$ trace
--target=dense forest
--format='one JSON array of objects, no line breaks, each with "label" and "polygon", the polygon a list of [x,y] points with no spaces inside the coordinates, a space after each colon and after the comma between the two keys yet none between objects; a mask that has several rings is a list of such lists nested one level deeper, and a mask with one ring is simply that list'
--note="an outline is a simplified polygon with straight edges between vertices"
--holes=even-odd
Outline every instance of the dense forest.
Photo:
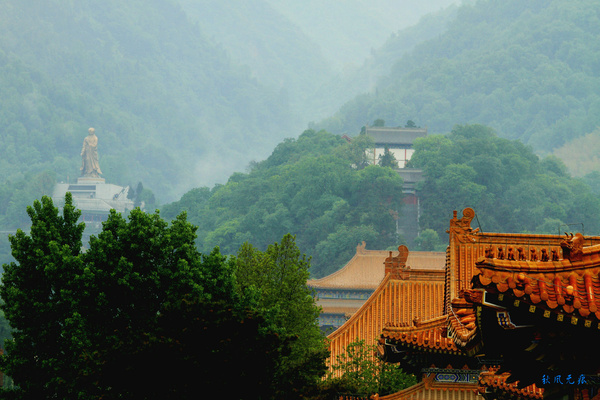
[{"label": "dense forest", "polygon": [[402,205],[402,179],[392,169],[373,165],[367,165],[365,151],[372,143],[364,137],[348,142],[335,134],[307,130],[297,139],[288,139],[279,144],[268,159],[253,165],[250,172],[233,174],[225,185],[217,185],[211,189],[207,187],[193,189],[176,202],[164,206],[161,210],[163,217],[172,219],[182,211],[186,211],[190,222],[198,226],[198,245],[201,251],[208,251],[218,245],[224,254],[234,254],[245,241],[260,249],[264,249],[277,237],[289,233],[296,235],[296,241],[301,250],[312,256],[312,274],[319,276],[334,272],[354,254],[356,244],[365,239],[373,248],[386,248],[396,246],[395,218]]},{"label": "dense forest", "polygon": [[[237,248],[245,241],[263,249],[278,236],[289,232],[295,235],[301,249],[312,256],[313,276],[322,276],[335,271],[346,263],[354,253],[356,244],[364,240],[370,248],[393,249],[404,240],[395,235],[395,216],[402,218],[402,181],[392,168],[365,164],[365,150],[374,144],[368,136],[357,134],[350,143],[335,134],[307,130],[296,140],[288,139],[277,146],[270,157],[254,165],[251,172],[234,174],[225,185],[194,189],[183,196],[181,200],[162,207],[163,217],[172,218],[182,211],[187,211],[190,221],[198,226],[199,248],[206,251],[217,245],[227,254],[234,254]],[[520,141],[500,138],[491,127],[476,125],[458,125],[446,135],[431,135],[417,140],[409,167],[424,169],[425,177],[419,188],[421,207],[421,235],[416,241],[419,250],[440,250],[446,247],[443,238],[453,211],[473,206],[482,231],[507,232],[529,232],[558,234],[566,230],[582,231],[586,234],[600,235],[600,200],[587,181],[571,177],[564,163],[553,154],[542,159]]]},{"label": "dense forest", "polygon": [[416,140],[414,154],[408,166],[424,169],[426,178],[419,189],[422,209],[420,223],[422,230],[433,229],[441,238],[448,226],[448,221],[452,210],[462,211],[467,206],[474,207],[481,231],[561,234],[566,230],[582,231],[586,234],[600,235],[600,200],[586,180],[572,178],[563,162],[553,154],[541,159],[533,153],[532,149],[519,141],[499,138],[494,130],[482,125],[457,125],[448,135],[433,135]]},{"label": "dense forest", "polygon": [[[461,6],[443,34],[420,43],[396,61],[390,74],[380,79],[372,91],[357,97],[343,106],[334,116],[316,125],[334,133],[357,131],[367,121],[382,118],[392,125],[399,125],[408,118],[428,128],[431,133],[447,133],[458,123],[480,123],[494,128],[502,138],[518,139],[532,146],[537,153],[548,153],[573,139],[594,131],[600,120],[599,74],[600,4],[590,0],[485,1],[481,0]],[[387,44],[388,48],[393,45],[393,37]]]}]

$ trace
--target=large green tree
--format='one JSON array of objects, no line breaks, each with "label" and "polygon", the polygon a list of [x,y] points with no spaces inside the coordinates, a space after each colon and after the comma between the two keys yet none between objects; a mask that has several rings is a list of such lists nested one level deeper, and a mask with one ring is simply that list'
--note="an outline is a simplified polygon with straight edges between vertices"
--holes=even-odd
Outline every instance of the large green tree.
[{"label": "large green tree", "polygon": [[245,298],[254,297],[260,310],[271,319],[279,334],[289,342],[290,352],[282,357],[275,379],[278,391],[283,398],[290,399],[297,398],[316,387],[321,376],[325,374],[328,353],[325,342],[318,325],[318,317],[321,309],[316,305],[316,301],[306,283],[309,276],[310,260],[301,253],[295,242],[295,236],[286,234],[279,243],[271,244],[263,253],[246,242],[241,246],[236,257],[236,276],[239,290]]},{"label": "large green tree", "polygon": [[73,306],[78,283],[75,278],[83,272],[83,264],[80,257],[82,244],[81,240],[84,224],[77,223],[80,214],[72,205],[69,196],[61,216],[48,197],[44,197],[41,202],[36,201],[27,211],[31,219],[31,232],[29,236],[20,230],[10,238],[12,253],[17,261],[5,265],[0,292],[3,301],[2,308],[13,329],[13,340],[5,343],[8,355],[2,358],[2,370],[13,378],[27,398],[50,398],[52,394],[66,399],[73,394],[73,383],[85,369],[79,356],[83,354],[86,345],[78,330],[80,318]]},{"label": "large green tree", "polygon": [[20,231],[10,238],[15,262],[5,265],[0,292],[3,302],[2,309],[14,330],[14,341],[6,341],[7,354],[2,357],[2,370],[13,378],[18,387],[14,393],[22,398],[107,399],[137,398],[142,399],[197,398],[207,387],[219,389],[236,398],[275,398],[277,391],[273,379],[290,350],[288,337],[282,337],[274,319],[267,316],[236,288],[235,265],[216,250],[204,255],[197,252],[194,241],[196,228],[188,223],[183,213],[169,225],[157,214],[147,214],[137,209],[131,212],[128,220],[112,211],[98,237],[91,237],[88,250],[81,252],[83,223],[78,223],[79,212],[73,207],[71,196],[67,195],[62,215],[47,196],[27,209],[33,223],[30,235]]}]

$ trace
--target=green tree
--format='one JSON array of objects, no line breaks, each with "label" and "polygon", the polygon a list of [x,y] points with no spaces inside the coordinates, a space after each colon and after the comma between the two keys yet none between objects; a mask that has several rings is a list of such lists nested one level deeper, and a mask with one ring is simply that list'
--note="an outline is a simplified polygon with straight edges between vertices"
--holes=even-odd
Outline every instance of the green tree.
[{"label": "green tree", "polygon": [[2,359],[2,369],[18,383],[22,391],[34,398],[49,398],[48,394],[52,393],[67,399],[73,381],[80,372],[82,364],[77,355],[84,349],[77,335],[64,335],[64,327],[73,328],[77,319],[72,308],[72,294],[77,284],[73,278],[83,270],[79,256],[82,245],[81,236],[85,225],[76,223],[80,214],[73,206],[68,194],[62,217],[47,196],[26,210],[31,220],[31,234],[27,235],[21,230],[9,238],[16,262],[3,265],[4,271],[0,293],[4,302],[1,307],[14,330],[13,340],[4,342],[9,356]]},{"label": "green tree", "polygon": [[325,342],[318,325],[318,318],[320,311],[310,289],[305,285],[309,276],[310,260],[301,253],[295,242],[295,236],[286,234],[279,243],[272,244],[263,252],[258,250],[248,243],[243,243],[236,256],[236,275],[238,287],[242,296],[250,302],[256,302],[258,308],[278,328],[278,334],[288,342],[290,347],[289,353],[282,357],[273,381],[280,395],[288,399],[299,398],[304,393],[314,390],[326,370],[325,362],[328,355]]},{"label": "green tree", "polygon": [[395,157],[391,151],[389,150],[389,146],[385,145],[384,149],[384,153],[379,155],[378,160],[378,165],[382,167],[397,168],[398,168],[398,163]]},{"label": "green tree", "polygon": [[367,345],[363,339],[349,344],[345,353],[338,355],[326,380],[324,386],[328,390],[334,388],[337,392],[366,397],[376,394],[383,396],[394,393],[417,383],[415,376],[404,373],[397,365],[386,363],[377,357],[377,345]]},{"label": "green tree", "polygon": [[476,211],[483,230],[511,232],[537,232],[540,228],[546,233],[553,220],[579,222],[585,222],[585,234],[594,234],[600,231],[600,203],[586,182],[571,178],[562,162],[553,155],[540,160],[530,149],[518,141],[499,138],[491,128],[480,125],[457,125],[447,136],[435,135],[416,140],[414,153],[409,166],[424,169],[425,180],[419,184],[422,211],[419,223],[422,230],[434,229],[441,238],[447,226],[447,219],[453,210],[461,210],[466,207],[473,207]]},{"label": "green tree", "polygon": [[[169,225],[156,214],[147,214],[136,208],[126,220],[113,210],[98,237],[92,237],[87,252],[81,253],[84,224],[77,222],[80,213],[73,207],[71,195],[66,195],[62,216],[47,196],[27,209],[32,222],[30,236],[19,230],[10,240],[16,261],[5,266],[0,291],[3,300],[2,309],[14,330],[14,340],[6,342],[7,354],[2,357],[1,369],[14,379],[19,388],[14,392],[22,398],[107,399],[136,398],[143,399],[196,398],[208,387],[220,386],[236,398],[273,398],[276,392],[273,379],[290,350],[288,338],[280,335],[281,330],[263,315],[258,307],[252,308],[236,287],[234,264],[219,253],[218,248],[203,256],[197,252],[194,242],[196,228],[187,222],[185,214],[181,214]],[[165,377],[157,385],[156,374]]]},{"label": "green tree", "polygon": [[[246,240],[261,250],[288,233],[294,234],[299,248],[313,256],[311,274],[321,277],[325,272],[343,265],[354,253],[356,244],[366,240],[370,246],[381,248],[397,245],[395,221],[402,208],[402,179],[394,170],[369,164],[366,150],[373,140],[362,134],[350,141],[323,131],[306,130],[297,140],[287,139],[278,145],[269,158],[259,163],[249,173],[235,173],[225,185],[216,185],[213,189],[203,188],[194,189],[184,195],[180,201],[162,206],[162,215],[172,219],[178,212],[187,211],[191,222],[198,225],[198,248],[206,253],[218,245],[224,254],[234,254]],[[346,234],[341,230],[350,230],[351,234]]]},{"label": "green tree", "polygon": [[373,153],[375,144],[373,140],[369,135],[364,134],[360,134],[352,138],[349,146],[343,146],[338,149],[337,154],[341,157],[349,160],[354,168],[359,170],[364,168],[373,162]]},{"label": "green tree", "polygon": [[435,230],[431,229],[424,229],[415,240],[416,250],[421,251],[440,251],[444,248],[444,244],[442,243],[438,234]]}]

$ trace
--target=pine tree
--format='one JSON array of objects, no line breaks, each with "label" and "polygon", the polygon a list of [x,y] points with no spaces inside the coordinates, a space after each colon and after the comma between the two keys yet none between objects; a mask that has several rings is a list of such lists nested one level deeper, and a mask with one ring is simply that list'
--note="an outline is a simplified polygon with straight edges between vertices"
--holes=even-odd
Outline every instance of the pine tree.
[{"label": "pine tree", "polygon": [[398,163],[395,157],[387,145],[385,145],[383,154],[379,155],[379,158],[378,165],[382,167],[398,168]]}]

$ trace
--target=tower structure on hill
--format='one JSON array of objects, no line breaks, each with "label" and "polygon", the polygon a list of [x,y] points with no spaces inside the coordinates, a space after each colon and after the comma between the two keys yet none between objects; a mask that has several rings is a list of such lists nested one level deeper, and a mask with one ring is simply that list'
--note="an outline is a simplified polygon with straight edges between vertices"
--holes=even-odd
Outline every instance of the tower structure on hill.
[{"label": "tower structure on hill", "polygon": [[375,127],[365,126],[365,133],[374,140],[375,146],[372,152],[372,164],[378,164],[379,156],[383,156],[386,146],[394,156],[398,163],[398,169],[406,168],[406,165],[414,152],[413,146],[415,139],[427,136],[427,128],[413,128],[391,127]]},{"label": "tower structure on hill", "polygon": [[423,170],[412,168],[406,168],[407,164],[414,152],[413,146],[416,139],[427,136],[427,128],[377,127],[366,126],[365,133],[374,140],[375,146],[369,156],[373,164],[377,164],[380,156],[384,154],[386,147],[393,154],[398,163],[397,173],[401,176],[404,182],[403,191],[404,194],[402,215],[397,221],[397,231],[402,236],[409,247],[414,244],[414,239],[418,236],[419,230],[418,220],[420,215],[420,211],[419,200],[417,190],[417,183],[423,179]]}]

